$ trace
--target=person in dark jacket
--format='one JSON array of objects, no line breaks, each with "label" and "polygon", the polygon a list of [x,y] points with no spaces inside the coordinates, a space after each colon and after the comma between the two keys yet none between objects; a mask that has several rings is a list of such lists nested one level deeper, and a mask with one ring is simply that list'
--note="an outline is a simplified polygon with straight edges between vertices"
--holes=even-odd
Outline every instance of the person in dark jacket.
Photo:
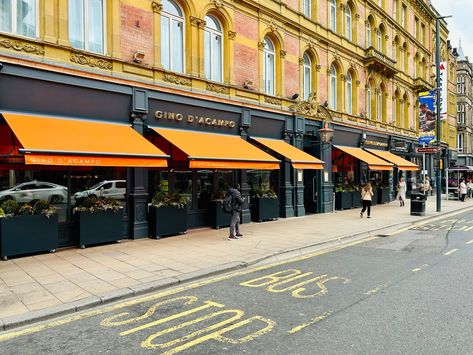
[{"label": "person in dark jacket", "polygon": [[240,218],[240,214],[242,210],[242,206],[244,201],[239,190],[241,185],[237,184],[234,188],[229,188],[229,193],[231,196],[231,203],[232,209],[230,225],[230,234],[227,240],[231,240],[240,239],[243,235],[240,233],[239,228]]}]

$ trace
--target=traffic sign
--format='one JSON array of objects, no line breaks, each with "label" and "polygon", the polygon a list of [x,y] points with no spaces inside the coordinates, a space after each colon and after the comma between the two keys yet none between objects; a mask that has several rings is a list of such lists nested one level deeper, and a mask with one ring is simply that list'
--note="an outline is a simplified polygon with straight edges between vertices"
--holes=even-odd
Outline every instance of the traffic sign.
[{"label": "traffic sign", "polygon": [[437,147],[420,147],[416,149],[417,154],[418,153],[436,153],[440,151],[441,150]]}]

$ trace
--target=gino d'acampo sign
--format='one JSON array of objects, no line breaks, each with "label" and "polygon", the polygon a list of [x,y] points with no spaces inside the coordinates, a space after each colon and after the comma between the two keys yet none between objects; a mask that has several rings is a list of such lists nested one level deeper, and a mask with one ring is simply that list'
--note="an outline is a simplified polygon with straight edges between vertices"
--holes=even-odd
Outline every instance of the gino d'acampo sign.
[{"label": "gino d'acampo sign", "polygon": [[154,115],[156,119],[160,120],[173,121],[179,123],[193,124],[196,125],[205,126],[234,128],[236,126],[236,122],[234,120],[230,120],[203,116],[188,114],[186,115],[181,113],[164,111],[157,110]]}]

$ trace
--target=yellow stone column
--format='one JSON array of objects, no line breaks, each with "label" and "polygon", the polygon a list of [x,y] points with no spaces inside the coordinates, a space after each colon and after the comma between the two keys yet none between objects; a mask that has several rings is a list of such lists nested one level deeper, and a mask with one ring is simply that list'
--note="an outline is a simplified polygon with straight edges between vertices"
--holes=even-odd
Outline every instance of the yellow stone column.
[{"label": "yellow stone column", "polygon": [[228,30],[227,35],[228,33],[227,39],[228,37],[228,55],[226,59],[225,60],[225,68],[229,68],[225,70],[224,71],[225,76],[224,78],[224,82],[226,82],[232,85],[235,85],[235,71],[234,64],[235,60],[234,55],[235,57],[235,52],[234,48],[235,44],[236,32],[231,30]]},{"label": "yellow stone column", "polygon": [[57,43],[56,19],[56,15],[58,8],[58,0],[51,0],[47,1],[43,0],[40,3],[40,13],[42,12],[44,16],[39,16],[40,24],[39,28],[42,29],[40,36],[45,42],[52,43]]},{"label": "yellow stone column", "polygon": [[105,48],[105,54],[110,55],[114,58],[120,59],[122,57],[121,50],[120,32],[121,21],[120,0],[112,0],[107,2],[107,12],[110,16],[107,16],[106,29],[107,29],[106,34],[107,48]]},{"label": "yellow stone column", "polygon": [[187,63],[186,68],[187,68],[186,73],[189,73],[193,76],[200,77],[204,76],[204,33],[205,21],[194,16],[190,16],[190,31],[187,32],[188,36],[187,35],[188,40],[186,48],[189,49],[186,54]]},{"label": "yellow stone column", "polygon": [[70,45],[69,39],[68,22],[68,0],[58,0],[58,45],[69,47]]},{"label": "yellow stone column", "polygon": [[153,67],[158,68],[162,68],[161,57],[161,18],[161,12],[163,8],[163,5],[155,1],[152,2],[153,18],[153,42],[154,54]]}]

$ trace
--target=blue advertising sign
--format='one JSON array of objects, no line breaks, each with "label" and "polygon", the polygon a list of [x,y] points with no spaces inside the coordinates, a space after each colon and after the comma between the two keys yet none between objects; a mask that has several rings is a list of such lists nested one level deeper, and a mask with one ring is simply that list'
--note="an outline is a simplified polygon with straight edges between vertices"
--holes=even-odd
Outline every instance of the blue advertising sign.
[{"label": "blue advertising sign", "polygon": [[436,122],[435,111],[435,91],[432,91],[420,93],[419,96],[419,143],[428,143],[435,139],[435,126]]}]

